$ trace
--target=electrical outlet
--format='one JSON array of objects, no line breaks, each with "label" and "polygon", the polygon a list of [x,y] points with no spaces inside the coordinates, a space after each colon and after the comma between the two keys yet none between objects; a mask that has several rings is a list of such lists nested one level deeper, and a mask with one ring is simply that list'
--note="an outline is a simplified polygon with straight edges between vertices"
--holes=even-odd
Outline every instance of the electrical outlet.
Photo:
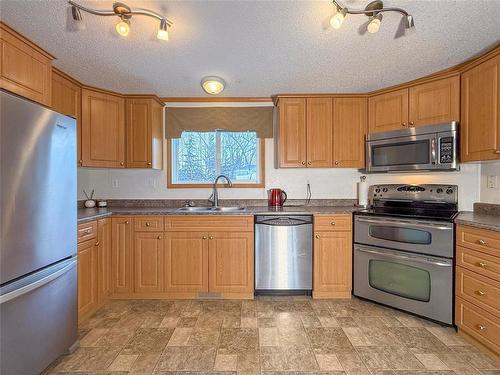
[{"label": "electrical outlet", "polygon": [[119,187],[119,183],[118,179],[112,179],[111,182],[111,184],[113,188],[117,188]]},{"label": "electrical outlet", "polygon": [[487,180],[487,187],[491,189],[497,189],[498,187],[498,176],[494,175],[488,175]]}]

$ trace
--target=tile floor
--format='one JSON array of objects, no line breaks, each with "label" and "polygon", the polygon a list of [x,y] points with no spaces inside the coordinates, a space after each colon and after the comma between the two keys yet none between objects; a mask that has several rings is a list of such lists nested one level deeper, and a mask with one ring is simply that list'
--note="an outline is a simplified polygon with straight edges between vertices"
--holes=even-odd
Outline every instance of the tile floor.
[{"label": "tile floor", "polygon": [[386,374],[500,374],[500,365],[466,342],[450,328],[445,328],[422,319],[358,299],[344,300],[314,300],[304,297],[261,297],[253,301],[195,301],[115,300],[108,303],[80,326],[80,348],[71,355],[61,357],[47,369],[46,374],[76,373],[85,374],[154,374],[185,375],[197,373],[256,375],[337,374],[377,375]]}]

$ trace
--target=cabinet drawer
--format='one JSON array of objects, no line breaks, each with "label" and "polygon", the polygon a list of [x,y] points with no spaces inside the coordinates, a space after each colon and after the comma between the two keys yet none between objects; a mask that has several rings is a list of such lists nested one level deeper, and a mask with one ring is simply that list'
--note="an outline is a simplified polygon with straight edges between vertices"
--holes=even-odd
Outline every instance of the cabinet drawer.
[{"label": "cabinet drawer", "polygon": [[156,232],[160,231],[160,232],[164,230],[164,216],[138,216],[134,218],[134,227],[135,231],[145,231],[150,232],[148,231]]},{"label": "cabinet drawer", "polygon": [[165,219],[165,230],[186,231],[253,231],[253,216],[234,215],[230,216],[212,215],[181,215],[177,216],[167,216]]},{"label": "cabinet drawer", "polygon": [[481,275],[486,276],[500,282],[500,258],[459,246],[457,246],[456,256],[456,264],[462,267],[478,273]]},{"label": "cabinet drawer", "polygon": [[456,244],[468,248],[489,254],[491,255],[500,257],[500,232],[496,232],[483,229],[460,225],[457,228]]},{"label": "cabinet drawer", "polygon": [[469,334],[494,351],[500,354],[500,319],[473,305],[457,297],[455,311],[455,323],[465,332]]},{"label": "cabinet drawer", "polygon": [[97,221],[93,221],[87,223],[79,224],[77,230],[77,241],[78,243],[92,239],[96,238],[97,234]]},{"label": "cabinet drawer", "polygon": [[456,295],[459,297],[487,310],[500,318],[500,283],[460,267],[457,267],[456,272]]},{"label": "cabinet drawer", "polygon": [[314,231],[350,231],[352,226],[352,214],[340,214],[338,215],[314,215]]}]

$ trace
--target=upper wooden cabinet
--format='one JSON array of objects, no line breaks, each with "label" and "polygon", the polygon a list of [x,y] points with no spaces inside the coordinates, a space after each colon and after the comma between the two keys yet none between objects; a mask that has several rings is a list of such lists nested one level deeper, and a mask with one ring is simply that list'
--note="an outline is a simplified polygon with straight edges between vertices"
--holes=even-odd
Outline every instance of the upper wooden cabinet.
[{"label": "upper wooden cabinet", "polygon": [[408,124],[408,89],[404,89],[398,90],[374,96],[368,99],[369,113],[369,132],[380,132],[393,130],[403,128]]},{"label": "upper wooden cabinet", "polygon": [[58,112],[76,119],[77,127],[77,157],[78,165],[81,166],[83,162],[82,158],[81,141],[82,137],[81,130],[81,87],[78,83],[56,70],[52,70],[52,109]]},{"label": "upper wooden cabinet", "polygon": [[367,128],[367,98],[333,98],[333,155],[334,167],[351,168],[363,168],[365,165],[365,139]]},{"label": "upper wooden cabinet", "polygon": [[278,159],[279,167],[305,167],[307,156],[306,151],[307,147],[306,140],[306,99],[302,98],[282,98],[279,102],[278,150]]},{"label": "upper wooden cabinet", "polygon": [[459,76],[443,79],[410,87],[409,90],[409,120],[408,124],[410,127],[443,123],[453,121],[459,121],[460,117],[460,80]]},{"label": "upper wooden cabinet", "polygon": [[19,95],[47,106],[51,105],[52,65],[53,56],[49,54],[1,22],[0,23],[0,87]]},{"label": "upper wooden cabinet", "polygon": [[125,146],[124,99],[120,96],[84,88],[82,91],[82,166],[97,167],[123,168],[125,165]]},{"label": "upper wooden cabinet", "polygon": [[460,125],[461,133],[461,161],[474,161],[500,159],[500,54],[478,65],[462,74],[461,81],[461,121]]},{"label": "upper wooden cabinet", "polygon": [[155,99],[147,98],[131,98],[126,100],[126,127],[127,149],[127,159],[126,166],[132,168],[146,168],[161,169],[163,160],[162,156],[163,150],[163,105]]},{"label": "upper wooden cabinet", "polygon": [[460,92],[459,77],[455,76],[393,91],[373,96],[369,98],[369,132],[379,132],[395,130],[403,128],[435,124],[454,121],[459,121],[460,115]]},{"label": "upper wooden cabinet", "polygon": [[306,113],[307,167],[331,167],[333,154],[332,149],[332,98],[306,98]]}]

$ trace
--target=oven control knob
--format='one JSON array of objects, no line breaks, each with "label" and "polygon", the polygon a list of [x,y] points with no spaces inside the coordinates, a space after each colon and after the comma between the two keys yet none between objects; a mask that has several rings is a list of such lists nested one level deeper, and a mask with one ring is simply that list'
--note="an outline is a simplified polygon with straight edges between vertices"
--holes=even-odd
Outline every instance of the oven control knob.
[{"label": "oven control knob", "polygon": [[437,190],[436,188],[436,192],[439,194],[443,192],[443,189],[442,188],[438,188]]},{"label": "oven control knob", "polygon": [[376,193],[380,193],[380,189],[378,188],[376,188],[375,191]]},{"label": "oven control knob", "polygon": [[451,189],[447,189],[446,192],[448,194],[452,194],[453,192],[453,190]]}]

